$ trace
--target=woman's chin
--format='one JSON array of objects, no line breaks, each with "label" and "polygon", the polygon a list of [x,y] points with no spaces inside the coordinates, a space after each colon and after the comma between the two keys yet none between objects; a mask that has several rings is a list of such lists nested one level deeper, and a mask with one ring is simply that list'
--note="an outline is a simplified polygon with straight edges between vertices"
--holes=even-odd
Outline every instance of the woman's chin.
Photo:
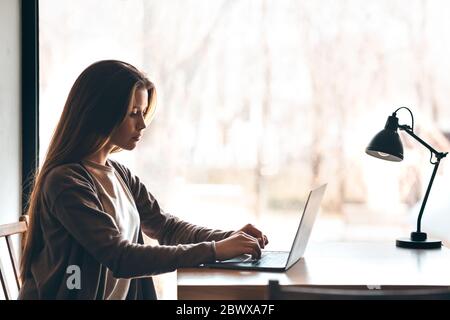
[{"label": "woman's chin", "polygon": [[130,151],[136,148],[137,144],[136,142],[131,142],[133,143],[130,143],[121,147],[122,149]]}]

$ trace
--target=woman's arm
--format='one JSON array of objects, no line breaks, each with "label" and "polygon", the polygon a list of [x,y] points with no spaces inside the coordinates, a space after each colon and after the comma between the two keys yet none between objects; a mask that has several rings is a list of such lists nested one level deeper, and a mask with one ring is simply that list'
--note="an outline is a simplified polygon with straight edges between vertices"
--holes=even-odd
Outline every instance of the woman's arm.
[{"label": "woman's arm", "polygon": [[[203,263],[216,260],[214,242],[204,242],[196,244],[172,246],[154,246],[135,244],[123,239],[112,217],[107,213],[101,210],[101,204],[97,196],[87,180],[80,175],[76,178],[67,176],[67,171],[59,174],[52,174],[46,178],[46,185],[52,186],[44,190],[45,203],[51,214],[56,217],[71,236],[95,258],[110,269],[116,278],[124,278],[146,276],[172,271],[180,267],[191,267]],[[72,185],[58,192],[58,187]]]}]

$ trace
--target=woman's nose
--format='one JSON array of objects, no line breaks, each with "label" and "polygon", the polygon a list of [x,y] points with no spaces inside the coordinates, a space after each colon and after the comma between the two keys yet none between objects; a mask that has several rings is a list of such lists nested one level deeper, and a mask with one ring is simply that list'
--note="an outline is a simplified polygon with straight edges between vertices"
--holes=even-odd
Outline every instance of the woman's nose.
[{"label": "woman's nose", "polygon": [[144,117],[142,115],[139,120],[138,125],[139,130],[142,130],[146,128],[147,127],[145,123]]}]

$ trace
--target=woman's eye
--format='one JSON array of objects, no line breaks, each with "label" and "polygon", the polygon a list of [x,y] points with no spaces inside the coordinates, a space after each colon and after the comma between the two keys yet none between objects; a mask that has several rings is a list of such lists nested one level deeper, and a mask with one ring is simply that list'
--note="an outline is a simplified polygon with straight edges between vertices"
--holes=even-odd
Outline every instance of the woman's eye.
[{"label": "woman's eye", "polygon": [[148,108],[146,108],[146,109],[142,111],[138,108],[134,108],[133,110],[132,108],[131,114],[132,116],[141,115],[144,117],[146,114],[148,110]]}]

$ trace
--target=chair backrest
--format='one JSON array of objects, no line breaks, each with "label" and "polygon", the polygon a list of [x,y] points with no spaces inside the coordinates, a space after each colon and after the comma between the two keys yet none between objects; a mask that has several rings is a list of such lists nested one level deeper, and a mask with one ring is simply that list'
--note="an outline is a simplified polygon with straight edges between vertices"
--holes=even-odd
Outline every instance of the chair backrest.
[{"label": "chair backrest", "polygon": [[17,234],[22,234],[22,240],[26,233],[28,226],[28,216],[25,215],[20,217],[19,222],[15,223],[0,225],[0,238],[3,242],[3,238],[5,238],[8,251],[8,255],[7,259],[3,259],[7,257],[0,256],[0,281],[3,291],[5,298],[8,300],[12,299],[12,297],[7,283],[6,276],[6,270],[3,264],[5,262],[11,264],[14,274],[16,284],[19,291],[21,287],[21,282],[19,274],[19,268],[15,254],[13,246],[13,242],[10,236]]},{"label": "chair backrest", "polygon": [[318,287],[292,286],[281,286],[278,281],[270,280],[268,287],[268,298],[271,300],[450,300],[450,291],[449,287],[410,288],[404,289],[376,289],[372,290],[366,289],[341,289]]}]

